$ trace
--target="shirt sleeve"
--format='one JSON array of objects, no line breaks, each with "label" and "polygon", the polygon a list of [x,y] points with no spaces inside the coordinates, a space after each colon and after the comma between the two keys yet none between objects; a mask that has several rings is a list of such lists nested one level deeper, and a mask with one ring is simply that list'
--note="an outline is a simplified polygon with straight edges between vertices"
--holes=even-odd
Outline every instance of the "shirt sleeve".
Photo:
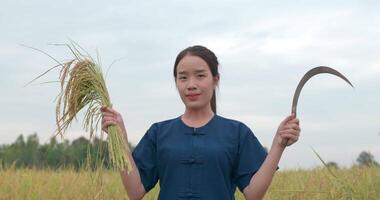
[{"label": "shirt sleeve", "polygon": [[132,156],[139,171],[140,176],[141,180],[146,192],[149,192],[156,184],[159,178],[158,173],[157,167],[156,150],[156,135],[157,129],[154,123],[147,131],[143,137],[133,151]]},{"label": "shirt sleeve", "polygon": [[239,131],[239,143],[237,161],[233,175],[236,184],[242,193],[247,184],[248,186],[253,175],[259,170],[267,155],[267,152],[250,129],[244,124]]}]

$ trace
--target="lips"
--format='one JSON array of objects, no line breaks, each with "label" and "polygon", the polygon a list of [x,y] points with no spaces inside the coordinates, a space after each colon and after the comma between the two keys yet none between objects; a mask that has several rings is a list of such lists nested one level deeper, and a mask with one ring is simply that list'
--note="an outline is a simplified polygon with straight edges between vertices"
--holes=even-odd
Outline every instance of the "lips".
[{"label": "lips", "polygon": [[188,95],[185,96],[190,100],[196,100],[200,94],[190,94]]}]

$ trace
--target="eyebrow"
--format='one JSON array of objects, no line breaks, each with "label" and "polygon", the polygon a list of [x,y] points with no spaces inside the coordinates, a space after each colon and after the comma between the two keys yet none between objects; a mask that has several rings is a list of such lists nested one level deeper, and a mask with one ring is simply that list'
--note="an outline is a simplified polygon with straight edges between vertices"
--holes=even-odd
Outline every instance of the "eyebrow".
[{"label": "eyebrow", "polygon": [[[202,69],[198,70],[195,70],[195,73],[202,73],[207,71],[203,69]],[[178,72],[178,74],[187,74],[187,72],[185,71],[182,71]]]},{"label": "eyebrow", "polygon": [[206,70],[202,69],[200,70],[195,70],[195,73],[199,73],[206,72]]}]

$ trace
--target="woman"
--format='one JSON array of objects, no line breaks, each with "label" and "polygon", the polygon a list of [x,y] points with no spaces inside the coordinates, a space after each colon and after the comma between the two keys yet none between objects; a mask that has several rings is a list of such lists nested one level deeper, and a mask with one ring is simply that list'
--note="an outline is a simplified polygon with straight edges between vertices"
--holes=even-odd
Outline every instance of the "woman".
[{"label": "woman", "polygon": [[[252,132],[246,125],[239,121],[225,118],[216,114],[216,108],[215,89],[219,84],[218,62],[217,58],[213,52],[202,46],[190,46],[178,54],[174,66],[174,76],[177,89],[185,107],[185,113],[178,117],[153,124],[145,134],[130,156],[134,170],[129,174],[121,172],[122,179],[130,199],[141,199],[148,191],[152,189],[159,180],[160,186],[159,199],[168,200],[184,199],[227,200],[234,199],[234,194],[237,186],[243,192],[246,199],[255,200],[263,198],[271,182],[284,149],[297,141],[300,133],[299,120],[292,115],[287,117],[281,122],[275,135],[268,154]],[[105,132],[110,124],[119,125],[127,139],[127,133],[121,115],[112,108],[101,108],[103,115],[102,128]]]}]

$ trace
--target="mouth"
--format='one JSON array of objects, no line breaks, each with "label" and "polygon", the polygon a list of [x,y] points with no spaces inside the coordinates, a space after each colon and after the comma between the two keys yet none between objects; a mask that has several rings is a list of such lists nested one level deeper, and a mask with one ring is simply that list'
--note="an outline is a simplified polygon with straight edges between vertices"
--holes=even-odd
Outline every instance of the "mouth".
[{"label": "mouth", "polygon": [[197,100],[197,99],[200,94],[193,94],[191,95],[186,95],[187,98],[192,101]]}]

